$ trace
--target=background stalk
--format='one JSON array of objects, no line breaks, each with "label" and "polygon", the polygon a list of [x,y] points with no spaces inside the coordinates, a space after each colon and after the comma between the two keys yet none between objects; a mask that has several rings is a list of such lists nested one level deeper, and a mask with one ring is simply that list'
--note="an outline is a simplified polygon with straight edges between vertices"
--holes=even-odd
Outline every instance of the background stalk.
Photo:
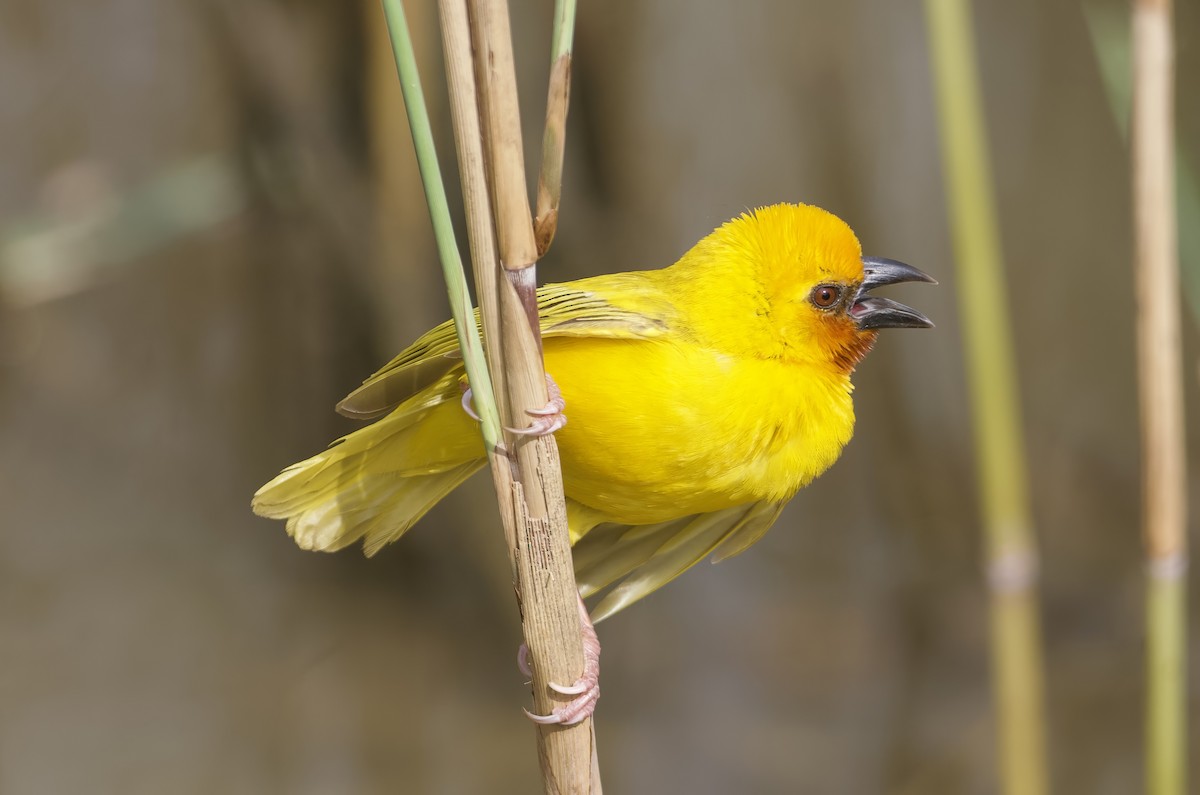
[{"label": "background stalk", "polygon": [[1009,795],[1041,795],[1047,791],[1041,638],[1037,608],[1037,559],[1028,494],[1015,362],[977,70],[969,10],[965,0],[925,0],[942,144],[943,162],[958,271],[958,293],[971,400],[991,602],[992,658],[1003,791]]},{"label": "background stalk", "polygon": [[1136,0],[1133,9],[1133,86],[1131,119],[1139,393],[1142,431],[1143,483],[1143,531],[1147,557],[1146,778],[1149,795],[1182,795],[1186,790],[1186,469],[1180,336],[1180,288],[1178,266],[1174,177],[1172,12],[1170,0]]},{"label": "background stalk", "polygon": [[[1124,139],[1128,142],[1131,110],[1131,98],[1133,78],[1131,16],[1126,9],[1094,0],[1083,5],[1095,56],[1103,79],[1106,95],[1117,127]],[[1196,324],[1200,326],[1200,170],[1196,169],[1198,159],[1190,154],[1186,147],[1187,138],[1181,141],[1176,137],[1174,154],[1177,248],[1177,262],[1186,303]],[[1172,40],[1178,35],[1172,23]]]}]

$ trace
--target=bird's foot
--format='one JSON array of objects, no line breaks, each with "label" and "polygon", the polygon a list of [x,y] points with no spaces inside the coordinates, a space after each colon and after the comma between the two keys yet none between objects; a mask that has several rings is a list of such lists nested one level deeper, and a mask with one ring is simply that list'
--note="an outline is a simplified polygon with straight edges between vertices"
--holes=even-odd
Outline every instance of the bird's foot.
[{"label": "bird's foot", "polygon": [[549,400],[544,407],[536,409],[529,409],[525,412],[532,418],[530,426],[523,428],[505,428],[512,433],[525,436],[542,436],[554,433],[566,425],[567,419],[564,413],[565,409],[565,401],[558,386],[550,374],[546,372],[546,383]]},{"label": "bird's foot", "polygon": [[[506,430],[518,435],[531,436],[542,436],[556,432],[566,425],[567,419],[564,413],[565,401],[554,379],[547,372],[546,380],[549,399],[544,407],[537,409],[530,409],[525,412],[533,418],[530,425],[525,428],[510,428],[506,426]],[[476,421],[480,421],[480,417],[473,407],[473,391],[465,382],[461,385],[462,391],[462,407],[466,414]]]},{"label": "bird's foot", "polygon": [[[534,722],[545,725],[573,725],[591,716],[594,710],[600,694],[599,685],[599,666],[600,644],[585,604],[580,596],[579,607],[584,659],[584,671],[574,684],[566,686],[548,682],[548,688],[559,694],[577,696],[571,700],[554,708],[549,715],[536,715],[525,710],[526,715]],[[523,643],[518,653],[518,666],[525,676],[532,676],[529,660],[529,649]]]}]

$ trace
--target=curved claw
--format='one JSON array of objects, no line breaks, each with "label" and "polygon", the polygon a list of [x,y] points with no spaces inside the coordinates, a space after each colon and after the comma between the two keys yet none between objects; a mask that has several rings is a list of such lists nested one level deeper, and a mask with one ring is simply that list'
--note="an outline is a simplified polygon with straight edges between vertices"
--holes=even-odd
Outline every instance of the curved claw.
[{"label": "curved claw", "polygon": [[482,419],[473,408],[473,394],[472,389],[468,386],[464,386],[461,401],[462,407],[466,414],[478,423]]},{"label": "curved claw", "polygon": [[565,409],[565,401],[560,394],[552,394],[548,402],[545,407],[538,409],[527,409],[526,414],[535,417],[547,417],[561,414]]},{"label": "curved claw", "polygon": [[[554,708],[549,715],[537,715],[524,710],[530,720],[543,725],[573,725],[591,716],[594,710],[600,694],[599,685],[599,666],[600,644],[586,607],[580,596],[579,603],[584,659],[584,671],[574,684],[568,686],[552,683],[547,685],[552,691],[564,695],[572,695],[577,697]],[[524,654],[518,653],[519,663],[528,663],[528,650],[523,646]]]},{"label": "curved claw", "polygon": [[[552,417],[548,416],[536,417],[527,428],[518,428],[504,427],[508,432],[524,436],[542,436],[554,433],[566,425],[566,417],[562,413]],[[526,413],[533,414],[533,409]]]},{"label": "curved claw", "polygon": [[544,407],[526,410],[526,414],[533,418],[530,425],[524,428],[512,428],[506,426],[505,430],[517,435],[528,436],[543,436],[556,432],[566,425],[567,419],[564,413],[565,409],[565,401],[558,386],[551,375],[547,372],[546,377],[547,390],[549,399]]},{"label": "curved claw", "polygon": [[555,692],[564,695],[579,695],[587,692],[590,688],[588,684],[581,678],[576,684],[568,686],[561,685],[554,683],[547,683],[548,687]]},{"label": "curved claw", "polygon": [[530,713],[527,709],[523,709],[527,717],[532,721],[541,725],[563,725],[567,726],[579,723],[593,714],[599,695],[599,689],[597,688],[587,694],[552,711],[551,715],[541,716]]}]

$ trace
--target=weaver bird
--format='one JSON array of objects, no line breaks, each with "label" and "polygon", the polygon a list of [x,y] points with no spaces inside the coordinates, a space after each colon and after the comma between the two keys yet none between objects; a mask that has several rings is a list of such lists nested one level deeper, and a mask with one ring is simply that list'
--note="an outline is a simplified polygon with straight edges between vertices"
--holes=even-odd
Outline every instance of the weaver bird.
[{"label": "weaver bird", "polygon": [[[542,287],[537,295],[546,369],[560,390],[571,422],[551,417],[560,453],[575,571],[581,597],[612,587],[591,614],[599,622],[661,587],[706,557],[717,561],[740,553],[761,538],[793,495],[834,463],[854,430],[851,375],[883,328],[933,326],[924,314],[869,292],[879,286],[908,281],[935,281],[910,265],[863,255],[858,239],[843,221],[816,206],[779,204],[739,216],[710,233],[669,268],[612,274]],[[479,430],[460,402],[467,385],[452,323],[444,323],[424,335],[342,401],[337,410],[348,416],[377,421],[335,442],[324,452],[289,467],[255,494],[252,508],[262,516],[286,519],[288,533],[305,549],[335,551],[361,540],[368,556],[401,537],[436,503],[487,463]],[[546,717],[572,723],[575,712]]]}]

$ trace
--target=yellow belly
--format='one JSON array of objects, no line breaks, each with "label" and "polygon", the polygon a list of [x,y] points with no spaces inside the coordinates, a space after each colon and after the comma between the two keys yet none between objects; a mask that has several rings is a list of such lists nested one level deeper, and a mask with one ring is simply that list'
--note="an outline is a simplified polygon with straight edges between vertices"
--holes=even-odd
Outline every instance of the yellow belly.
[{"label": "yellow belly", "polygon": [[705,348],[662,340],[638,341],[551,337],[545,341],[545,364],[564,394],[568,424],[557,435],[567,496],[593,509],[607,520],[627,524],[647,524],[761,500],[784,501],[834,462],[852,433],[854,420],[848,376],[783,361],[725,357]]}]

